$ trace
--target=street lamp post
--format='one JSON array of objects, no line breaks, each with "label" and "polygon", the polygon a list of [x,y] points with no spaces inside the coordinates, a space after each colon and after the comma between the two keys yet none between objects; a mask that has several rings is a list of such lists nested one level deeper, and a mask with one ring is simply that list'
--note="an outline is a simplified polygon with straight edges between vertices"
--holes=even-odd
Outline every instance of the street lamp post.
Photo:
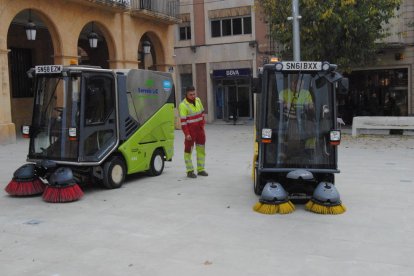
[{"label": "street lamp post", "polygon": [[299,7],[298,0],[292,0],[292,17],[288,17],[288,20],[292,20],[293,28],[293,57],[294,61],[300,61],[300,38],[299,21],[302,17],[299,14]]}]

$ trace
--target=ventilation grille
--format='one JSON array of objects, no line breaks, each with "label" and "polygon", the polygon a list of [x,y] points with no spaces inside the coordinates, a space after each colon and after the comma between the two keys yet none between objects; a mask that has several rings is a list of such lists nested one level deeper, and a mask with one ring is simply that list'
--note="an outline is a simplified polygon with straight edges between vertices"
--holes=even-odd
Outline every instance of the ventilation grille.
[{"label": "ventilation grille", "polygon": [[127,139],[138,129],[139,125],[134,119],[129,116],[128,117],[125,121],[125,131],[126,139]]}]

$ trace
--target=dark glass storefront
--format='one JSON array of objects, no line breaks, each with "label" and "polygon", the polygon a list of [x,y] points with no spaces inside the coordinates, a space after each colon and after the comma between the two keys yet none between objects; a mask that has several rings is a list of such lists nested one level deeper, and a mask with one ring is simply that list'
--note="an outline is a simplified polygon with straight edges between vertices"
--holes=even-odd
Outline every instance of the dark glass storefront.
[{"label": "dark glass storefront", "polygon": [[361,71],[355,71],[349,76],[350,82],[350,87],[348,95],[338,95],[338,116],[342,118],[346,124],[352,124],[352,118],[355,116],[408,116],[408,68],[396,68],[394,69],[367,70]]},{"label": "dark glass storefront", "polygon": [[252,118],[252,95],[250,90],[251,68],[241,68],[239,69],[215,70],[213,72],[213,82],[215,101],[215,119],[221,119],[227,121],[234,114],[236,114],[238,118]]}]

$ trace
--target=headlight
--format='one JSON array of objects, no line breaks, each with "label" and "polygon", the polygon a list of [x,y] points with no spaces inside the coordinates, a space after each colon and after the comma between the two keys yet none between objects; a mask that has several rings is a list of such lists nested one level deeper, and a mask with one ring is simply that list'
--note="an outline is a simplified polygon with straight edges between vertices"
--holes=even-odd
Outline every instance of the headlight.
[{"label": "headlight", "polygon": [[281,62],[277,62],[275,65],[275,70],[277,71],[281,71],[283,68],[283,64]]},{"label": "headlight", "polygon": [[77,129],[73,127],[72,127],[68,129],[68,134],[70,142],[71,141],[76,141],[77,137]]},{"label": "headlight", "polygon": [[341,140],[341,134],[340,130],[331,130],[330,133],[330,144],[333,145],[339,145]]},{"label": "headlight", "polygon": [[263,130],[262,128],[262,139],[271,139],[272,137],[272,130],[268,128],[264,128]]},{"label": "headlight", "polygon": [[324,71],[328,71],[330,67],[330,64],[327,62],[323,62],[322,66],[322,70]]}]

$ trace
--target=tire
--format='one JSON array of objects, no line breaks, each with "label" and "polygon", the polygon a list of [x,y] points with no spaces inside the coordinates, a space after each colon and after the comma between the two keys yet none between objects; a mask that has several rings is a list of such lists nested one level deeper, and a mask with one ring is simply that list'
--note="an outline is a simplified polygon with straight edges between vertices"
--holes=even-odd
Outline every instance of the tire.
[{"label": "tire", "polygon": [[255,168],[254,173],[253,187],[254,191],[255,194],[260,196],[263,190],[264,186],[261,180],[261,175],[258,174],[258,172],[257,168]]},{"label": "tire", "polygon": [[122,158],[114,156],[115,157],[111,157],[108,161],[106,161],[103,167],[103,181],[102,181],[104,186],[109,189],[114,189],[119,188],[122,186],[125,179],[126,173],[126,167],[124,162]]},{"label": "tire", "polygon": [[148,175],[151,176],[157,176],[162,174],[164,167],[165,163],[163,151],[160,149],[156,149],[153,153],[150,163],[150,167],[148,171]]}]

